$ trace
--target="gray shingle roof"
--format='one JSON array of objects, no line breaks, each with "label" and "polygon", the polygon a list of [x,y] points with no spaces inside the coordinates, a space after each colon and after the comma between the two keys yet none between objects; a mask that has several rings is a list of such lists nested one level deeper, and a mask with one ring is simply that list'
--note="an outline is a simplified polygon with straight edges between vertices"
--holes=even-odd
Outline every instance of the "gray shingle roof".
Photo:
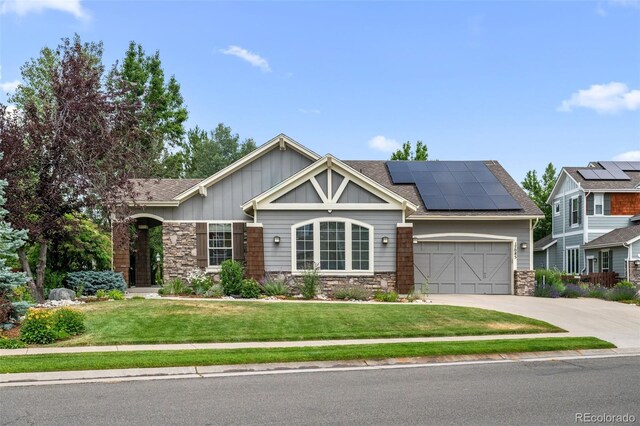
[{"label": "gray shingle roof", "polygon": [[553,238],[551,234],[550,234],[534,242],[534,251],[542,251],[544,248],[557,241]]},{"label": "gray shingle roof", "polygon": [[[565,167],[563,168],[584,190],[618,190],[622,189],[626,190],[631,189],[636,189],[640,184],[640,172],[632,171],[624,171],[632,180],[585,180],[577,171],[586,167]],[[603,169],[600,165],[595,162],[591,164],[597,164],[597,167],[590,167],[593,169]]]},{"label": "gray shingle roof", "polygon": [[426,210],[421,198],[418,193],[415,185],[408,184],[398,185],[394,185],[389,174],[384,160],[346,160],[344,163],[411,202],[419,206],[418,210],[411,216],[425,216],[429,215],[446,216],[543,216],[542,212],[515,181],[497,161],[490,160],[485,162],[490,171],[495,175],[498,180],[518,203],[522,206],[522,210],[500,211],[495,210],[489,211],[444,211]]},{"label": "gray shingle roof", "polygon": [[135,200],[138,201],[170,201],[176,196],[200,182],[203,179],[132,179],[136,193]]},{"label": "gray shingle roof", "polygon": [[636,224],[623,228],[618,228],[591,241],[583,246],[586,248],[592,248],[604,246],[613,246],[620,245],[640,236],[640,225]]}]

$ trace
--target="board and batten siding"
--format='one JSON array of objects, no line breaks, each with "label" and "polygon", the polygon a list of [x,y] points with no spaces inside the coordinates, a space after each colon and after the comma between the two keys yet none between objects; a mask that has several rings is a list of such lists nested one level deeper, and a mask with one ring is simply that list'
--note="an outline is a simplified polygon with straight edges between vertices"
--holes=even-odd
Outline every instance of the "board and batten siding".
[{"label": "board and batten siding", "polygon": [[[402,211],[374,211],[370,210],[356,211],[335,211],[330,214],[325,210],[319,211],[293,211],[267,210],[258,212],[259,222],[263,224],[265,269],[269,272],[288,272],[292,270],[292,248],[291,233],[292,225],[314,219],[319,218],[336,219],[343,218],[355,220],[366,223],[374,228],[373,242],[374,246],[374,272],[396,272],[396,230],[397,224],[402,222]],[[280,241],[279,245],[273,242],[275,236],[280,236]],[[382,240],[385,236],[389,238],[389,244],[382,244]]]},{"label": "board and batten siding", "polygon": [[[466,221],[450,220],[451,221],[443,220],[413,221],[413,235],[457,233],[462,233],[485,234],[515,238],[517,239],[516,245],[517,249],[517,269],[522,270],[530,270],[530,252],[529,248],[524,250],[520,249],[520,244],[525,241],[530,248],[534,242],[530,240],[530,221],[528,220],[470,220]],[[412,222],[410,216],[407,221]]]},{"label": "board and batten siding", "polygon": [[206,197],[196,194],[176,207],[145,207],[144,212],[156,215],[168,220],[177,220],[187,222],[193,220],[250,220],[251,218],[245,215],[241,207],[242,204],[274,186],[311,164],[312,160],[292,149],[280,150],[277,146],[273,149],[220,181],[209,187]]}]

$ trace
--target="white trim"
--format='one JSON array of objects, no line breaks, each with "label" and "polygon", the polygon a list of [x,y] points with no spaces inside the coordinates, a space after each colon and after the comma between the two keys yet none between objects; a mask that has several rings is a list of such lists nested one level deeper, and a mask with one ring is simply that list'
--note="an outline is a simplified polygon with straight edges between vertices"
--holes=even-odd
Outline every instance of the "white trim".
[{"label": "white trim", "polygon": [[585,265],[586,273],[589,274],[594,272],[596,271],[591,271],[589,267],[589,260],[593,260],[596,259],[595,256],[586,256],[586,251],[585,253]]},{"label": "white trim", "polygon": [[138,213],[127,217],[131,219],[145,218],[149,218],[157,220],[164,223],[164,219],[162,217],[149,213]]},{"label": "white trim", "polygon": [[[578,201],[580,196],[581,195],[576,195],[571,197],[570,198],[570,208],[569,212],[570,218],[570,227],[572,228],[576,228],[580,226],[580,213],[579,208],[580,202]],[[577,218],[577,222],[573,223],[573,208],[574,200],[576,200],[576,212],[578,216]]]},{"label": "white trim", "polygon": [[[242,208],[246,213],[249,208],[260,210],[361,210],[365,209],[384,210],[398,210],[405,208],[412,212],[416,211],[418,207],[397,194],[357,171],[329,154],[328,154],[295,174],[243,204]],[[273,203],[276,199],[323,172],[332,169],[336,169],[342,175],[388,203],[389,204],[375,203],[338,203],[323,199],[323,204],[313,203]]]},{"label": "white trim", "polygon": [[[580,272],[580,245],[574,245],[570,246],[565,246],[565,261],[564,270],[569,274],[579,274]],[[571,250],[576,250],[577,256],[577,271],[573,272],[569,272],[568,264],[569,262],[568,251]]]},{"label": "white trim", "polygon": [[184,201],[200,191],[199,188],[203,187],[207,188],[270,151],[278,145],[282,151],[287,145],[291,148],[314,161],[318,160],[320,156],[282,133],[259,147],[255,150],[228,166],[190,188],[177,195],[173,200]]},{"label": "white trim", "polygon": [[490,234],[468,233],[436,233],[434,234],[427,234],[415,235],[414,238],[419,242],[432,242],[431,238],[461,237],[466,237],[477,238],[477,240],[470,240],[466,239],[456,240],[450,239],[438,240],[445,242],[514,242],[518,241],[516,237],[505,236]]},{"label": "white trim", "polygon": [[539,252],[541,251],[544,251],[551,247],[557,243],[557,240],[553,240],[553,241],[546,245],[536,250],[534,250]]},{"label": "white trim", "polygon": [[[599,272],[611,272],[612,268],[611,260],[610,255],[610,250],[599,250],[600,256],[599,268]],[[604,258],[604,253],[606,253],[607,263],[607,270],[605,271],[603,270]]]},{"label": "white trim", "polygon": [[532,270],[534,269],[534,252],[533,229],[534,225],[533,224],[533,220],[531,220],[530,223],[529,244],[529,254],[530,258],[529,263],[529,269]]},{"label": "white trim", "polygon": [[[304,272],[297,269],[296,248],[296,230],[300,227],[311,224],[313,225],[313,263],[319,265],[321,257],[320,252],[320,222],[341,222],[345,224],[345,270],[324,270],[318,269],[319,274],[329,276],[334,275],[338,276],[343,275],[373,275],[375,270],[374,265],[375,254],[374,249],[375,231],[374,226],[360,221],[347,218],[337,217],[322,217],[304,221],[291,225],[291,268],[292,274],[300,274]],[[369,270],[352,270],[352,224],[369,229]]]},{"label": "white trim", "polygon": [[410,216],[406,219],[409,221],[417,221],[436,220],[440,221],[445,220],[479,221],[488,220],[524,220],[537,219],[544,218],[544,215],[530,215],[512,216],[514,215],[506,216],[501,216],[497,215],[491,216],[477,216],[433,215],[419,215],[417,216]]},{"label": "white trim", "polygon": [[247,223],[247,228],[263,228],[263,224],[261,223]]},{"label": "white trim", "polygon": [[[553,212],[553,216],[560,216],[561,214],[561,210],[560,208],[561,204],[561,200],[557,199],[555,201],[554,199]],[[556,208],[557,206],[557,210]]]},{"label": "white trim", "polygon": [[248,224],[252,222],[248,220],[234,220],[230,219],[228,220],[167,220],[163,222],[168,223],[221,223],[246,223]]},{"label": "white trim", "polygon": [[[594,193],[593,196],[593,213],[591,216],[601,217],[605,216],[604,213],[604,193]],[[596,208],[599,204],[601,208],[601,213],[596,213]],[[600,204],[597,203],[598,197],[600,200]]]},{"label": "white trim", "polygon": [[[216,272],[220,269],[220,265],[209,265],[210,259],[209,254],[209,250],[217,248],[209,246],[210,241],[209,238],[209,234],[210,230],[209,225],[213,224],[216,225],[220,225],[229,224],[231,227],[231,255],[230,259],[234,260],[235,249],[234,244],[233,231],[233,227],[234,221],[222,221],[217,220],[213,221],[208,221],[207,224],[207,246],[206,244],[207,250],[207,271]],[[227,249],[227,247],[223,247],[222,249]]]},{"label": "white trim", "polygon": [[413,228],[413,223],[398,223],[395,225],[399,228],[404,227],[410,228]]},{"label": "white trim", "polygon": [[179,206],[180,202],[178,201],[164,201],[144,200],[136,200],[127,204],[131,207],[145,206],[152,207],[175,207]]},{"label": "white trim", "polygon": [[[328,199],[327,196],[322,189],[319,184],[315,176],[312,176],[309,180],[319,196],[323,203],[328,203]],[[284,203],[280,203],[278,204],[282,204]]]},{"label": "white trim", "polygon": [[332,202],[338,203],[340,198],[345,190],[350,180],[348,177],[344,177],[343,180],[337,189],[335,193],[331,199]]},{"label": "white trim", "polygon": [[[546,199],[547,204],[550,204],[552,199],[553,200],[559,196],[555,194],[555,193],[562,179],[561,180],[563,173],[567,176],[575,183],[579,190],[581,189],[581,185],[563,168],[559,174],[555,184],[547,200]],[[567,195],[563,193],[562,195]]]},{"label": "white trim", "polygon": [[578,230],[576,231],[572,231],[556,234],[552,234],[552,237],[555,238],[571,236],[583,234],[583,232],[582,230]]}]

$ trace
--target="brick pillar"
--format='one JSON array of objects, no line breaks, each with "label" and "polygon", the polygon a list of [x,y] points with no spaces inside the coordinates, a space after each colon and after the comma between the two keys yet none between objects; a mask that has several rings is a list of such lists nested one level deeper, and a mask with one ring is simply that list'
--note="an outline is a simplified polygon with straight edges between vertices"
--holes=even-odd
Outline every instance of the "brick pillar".
[{"label": "brick pillar", "polygon": [[396,247],[396,284],[397,292],[401,294],[407,294],[414,289],[414,269],[413,246],[413,228],[404,224],[399,224],[397,228]]},{"label": "brick pillar", "polygon": [[119,222],[113,223],[112,234],[112,267],[113,271],[122,273],[125,281],[129,286],[129,278],[130,258],[128,225]]},{"label": "brick pillar", "polygon": [[264,247],[263,228],[261,224],[247,224],[247,252],[245,253],[246,269],[246,275],[248,278],[252,278],[258,281],[262,279],[265,275],[264,252]]},{"label": "brick pillar", "polygon": [[136,260],[135,269],[135,283],[137,287],[147,287],[151,286],[150,248],[149,247],[149,232],[148,228],[138,228],[137,232],[135,262]]}]

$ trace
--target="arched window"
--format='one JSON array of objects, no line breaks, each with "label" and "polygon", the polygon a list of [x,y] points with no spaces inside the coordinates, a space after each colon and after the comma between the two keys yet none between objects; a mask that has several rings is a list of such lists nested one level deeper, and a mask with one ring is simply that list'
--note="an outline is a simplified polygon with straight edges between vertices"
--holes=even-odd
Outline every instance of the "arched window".
[{"label": "arched window", "polygon": [[342,218],[322,218],[293,225],[292,230],[292,268],[295,272],[318,267],[320,271],[327,274],[336,273],[373,273],[373,226],[354,220]]}]

